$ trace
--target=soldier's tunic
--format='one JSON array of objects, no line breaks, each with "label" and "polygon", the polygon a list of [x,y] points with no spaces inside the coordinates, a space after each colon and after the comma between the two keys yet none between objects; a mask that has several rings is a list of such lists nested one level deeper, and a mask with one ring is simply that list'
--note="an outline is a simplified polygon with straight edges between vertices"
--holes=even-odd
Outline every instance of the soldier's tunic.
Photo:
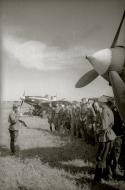
[{"label": "soldier's tunic", "polygon": [[87,110],[87,104],[82,104],[81,107],[81,123],[80,128],[81,136],[86,139],[84,140],[87,141],[87,129],[86,125],[87,117],[87,112],[88,108]]},{"label": "soldier's tunic", "polygon": [[75,115],[75,106],[72,106],[72,109],[70,110],[71,120],[71,135],[74,136],[76,135],[76,128]]},{"label": "soldier's tunic", "polygon": [[61,126],[63,129],[65,117],[65,112],[64,108],[60,108],[58,115],[58,125],[60,130]]},{"label": "soldier's tunic", "polygon": [[55,110],[54,120],[55,130],[59,130],[61,125],[62,125],[62,121],[63,121],[62,117],[63,113],[61,108],[59,107],[58,106]]},{"label": "soldier's tunic", "polygon": [[56,107],[55,109],[54,122],[55,130],[59,129],[58,128],[58,118],[59,108]]},{"label": "soldier's tunic", "polygon": [[75,110],[75,120],[76,132],[76,136],[79,137],[80,133],[80,123],[81,125],[80,121],[81,113],[80,107],[77,106]]},{"label": "soldier's tunic", "polygon": [[54,118],[55,112],[54,108],[50,107],[48,110],[47,114],[48,122],[50,126],[50,130],[52,131],[52,123],[54,122]]},{"label": "soldier's tunic", "polygon": [[92,142],[93,138],[93,125],[95,121],[95,116],[96,118],[95,112],[93,108],[94,107],[89,107],[87,113],[86,128],[86,134],[87,138],[86,139],[88,143]]},{"label": "soldier's tunic", "polygon": [[64,127],[66,130],[70,130],[71,126],[71,119],[70,108],[66,108],[64,112]]},{"label": "soldier's tunic", "polygon": [[95,138],[95,142],[99,142],[98,135],[102,125],[101,113],[100,110],[96,110],[96,114],[95,123],[95,134],[94,132]]}]

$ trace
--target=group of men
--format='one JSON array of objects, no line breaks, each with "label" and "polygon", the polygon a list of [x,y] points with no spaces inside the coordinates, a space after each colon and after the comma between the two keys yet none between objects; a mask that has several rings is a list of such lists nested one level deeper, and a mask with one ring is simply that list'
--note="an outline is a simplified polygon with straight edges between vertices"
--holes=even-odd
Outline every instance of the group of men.
[{"label": "group of men", "polygon": [[[94,145],[98,142],[98,150],[96,160],[96,166],[95,173],[94,182],[101,182],[102,178],[111,179],[118,176],[121,172],[120,167],[121,166],[124,172],[123,176],[125,180],[125,162],[124,164],[125,156],[125,127],[123,123],[120,118],[119,113],[114,103],[115,102],[108,102],[106,98],[101,98],[97,101],[85,101],[74,103],[63,105],[65,104],[58,104],[54,105],[50,104],[47,113],[48,122],[50,126],[50,130],[53,131],[53,129],[59,132],[63,131],[65,135],[66,133],[72,136],[84,138],[85,142]],[[27,126],[24,121],[21,120],[19,113],[18,106],[14,104],[11,112],[8,119],[9,124],[10,142],[10,148],[13,155],[16,151],[16,143],[18,135],[19,126],[21,122],[26,128]]]},{"label": "group of men", "polygon": [[[50,129],[52,132],[53,128],[59,132],[62,128],[64,132],[66,131],[73,136],[84,138],[86,142],[95,145],[95,143],[98,143],[98,149],[96,161],[97,161],[94,180],[96,182],[101,182],[102,178],[109,179],[109,180],[122,174],[119,165],[120,162],[125,171],[124,157],[125,153],[124,147],[125,143],[125,136],[124,138],[125,131],[125,127],[123,123],[120,118],[119,113],[115,105],[114,101],[108,101],[106,98],[102,97],[95,101],[83,101],[79,103],[74,103],[67,105],[62,104],[58,104],[55,106],[50,105],[47,114],[48,118],[48,122],[50,125]],[[125,173],[124,176],[125,178]]]}]

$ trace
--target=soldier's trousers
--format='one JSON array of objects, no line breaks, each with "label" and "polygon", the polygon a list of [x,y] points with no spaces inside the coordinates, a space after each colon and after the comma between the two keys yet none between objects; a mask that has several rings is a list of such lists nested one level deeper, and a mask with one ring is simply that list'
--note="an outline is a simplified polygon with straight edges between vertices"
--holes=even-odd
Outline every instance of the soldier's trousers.
[{"label": "soldier's trousers", "polygon": [[17,145],[18,133],[20,132],[16,131],[9,130],[10,134],[10,149],[13,154],[16,153],[17,150],[19,150],[19,145]]},{"label": "soldier's trousers", "polygon": [[78,119],[77,118],[75,122],[76,130],[76,136],[79,137],[80,133],[80,120]]},{"label": "soldier's trousers", "polygon": [[76,135],[76,127],[74,117],[71,121],[71,135],[74,136]]},{"label": "soldier's trousers", "polygon": [[99,146],[97,156],[97,162],[96,167],[94,180],[100,182],[102,178],[104,175],[104,170],[106,167],[106,160],[108,156],[108,155],[110,152],[112,148],[113,144],[110,140],[109,142],[103,142],[99,144]]},{"label": "soldier's trousers", "polygon": [[107,168],[108,176],[111,177],[114,175],[114,176],[119,175],[118,161],[119,161],[120,156],[121,152],[122,140],[121,138],[116,138],[114,142],[113,147],[111,151],[111,153],[108,157],[106,166]]}]

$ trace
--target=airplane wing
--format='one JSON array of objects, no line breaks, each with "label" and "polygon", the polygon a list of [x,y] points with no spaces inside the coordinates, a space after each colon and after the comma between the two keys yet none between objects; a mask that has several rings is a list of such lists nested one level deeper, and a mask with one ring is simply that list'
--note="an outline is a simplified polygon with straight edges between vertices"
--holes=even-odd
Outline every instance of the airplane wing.
[{"label": "airplane wing", "polygon": [[120,114],[121,118],[125,124],[125,84],[119,75],[116,71],[110,71],[109,74],[110,80],[113,90],[115,98],[116,104]]},{"label": "airplane wing", "polygon": [[66,104],[70,105],[72,103],[66,100],[49,100],[51,101],[41,102],[39,105],[43,106],[41,105],[45,106],[43,105],[49,105],[50,103],[53,104],[59,103]]}]

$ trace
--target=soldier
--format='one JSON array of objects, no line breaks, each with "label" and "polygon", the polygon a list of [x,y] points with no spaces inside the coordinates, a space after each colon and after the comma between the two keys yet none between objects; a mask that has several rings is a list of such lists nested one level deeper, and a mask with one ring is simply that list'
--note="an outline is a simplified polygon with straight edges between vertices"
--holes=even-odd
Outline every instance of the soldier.
[{"label": "soldier", "polygon": [[80,105],[78,104],[76,105],[75,114],[75,119],[76,133],[76,137],[79,137],[80,135],[80,128],[81,120],[80,122],[81,112]]},{"label": "soldier", "polygon": [[122,147],[124,136],[123,138],[124,134],[124,130],[123,123],[121,119],[118,111],[115,105],[115,104],[110,103],[111,105],[114,116],[114,123],[113,130],[117,136],[117,137],[114,142],[112,152],[111,150],[111,154],[108,161],[111,166],[111,174],[109,175],[116,177],[119,175],[121,175],[121,173],[119,169],[119,164],[120,154],[121,156],[121,163],[122,165],[122,161],[121,148],[123,151]]},{"label": "soldier", "polygon": [[59,130],[59,129],[60,125],[59,127],[60,123],[59,113],[60,111],[60,105],[57,103],[56,105],[54,118],[54,122],[55,130]]},{"label": "soldier", "polygon": [[69,134],[71,127],[71,120],[70,107],[68,105],[65,107],[64,114],[64,127],[66,131],[68,131]]},{"label": "soldier", "polygon": [[63,105],[60,105],[60,107],[58,115],[58,125],[60,131],[61,127],[63,129],[64,128],[65,120],[65,105],[61,104]]},{"label": "soldier", "polygon": [[9,115],[8,121],[10,125],[9,125],[10,141],[10,149],[12,154],[15,154],[18,148],[19,151],[19,144],[17,143],[19,132],[20,123],[22,123],[26,128],[27,126],[24,121],[20,120],[19,110],[18,108],[19,106],[15,104],[13,104],[13,106],[12,110]]},{"label": "soldier", "polygon": [[[111,150],[113,145],[113,141],[115,140],[116,136],[113,130],[112,131],[112,127],[114,124],[114,118],[112,110],[106,105],[107,100],[104,98],[100,98],[99,101],[100,101],[99,104],[100,105],[102,109],[101,116],[102,122],[102,126],[101,126],[99,131],[98,132],[98,136],[99,146],[96,160],[97,160],[96,168],[95,173],[94,181],[97,182],[101,182],[102,176],[103,178],[104,170],[105,168],[106,170],[106,161]],[[110,172],[108,169],[108,173],[110,176]]]},{"label": "soldier", "polygon": [[94,110],[96,115],[95,119],[95,123],[94,134],[93,133],[95,142],[97,142],[98,141],[97,136],[98,134],[97,133],[100,128],[102,124],[101,113],[101,109],[98,103],[98,102],[95,101],[93,105]]},{"label": "soldier", "polygon": [[71,118],[71,136],[76,136],[76,127],[75,116],[76,118],[75,113],[76,105],[74,104],[72,104],[70,112]]},{"label": "soldier", "polygon": [[52,133],[52,124],[54,119],[55,111],[53,107],[52,108],[52,104],[50,104],[49,107],[47,114],[48,122],[50,126],[50,130]]},{"label": "soldier", "polygon": [[86,128],[87,132],[86,130],[87,140],[86,138],[87,142],[88,143],[89,143],[93,141],[93,129],[94,125],[93,127],[95,121],[95,117],[96,115],[94,110],[91,104],[88,102],[87,105],[87,115],[86,124]]},{"label": "soldier", "polygon": [[87,111],[88,110],[87,107],[87,103],[85,102],[81,104],[81,114],[80,121],[81,119],[80,132],[83,139],[84,137],[86,142],[87,140],[86,127]]}]

